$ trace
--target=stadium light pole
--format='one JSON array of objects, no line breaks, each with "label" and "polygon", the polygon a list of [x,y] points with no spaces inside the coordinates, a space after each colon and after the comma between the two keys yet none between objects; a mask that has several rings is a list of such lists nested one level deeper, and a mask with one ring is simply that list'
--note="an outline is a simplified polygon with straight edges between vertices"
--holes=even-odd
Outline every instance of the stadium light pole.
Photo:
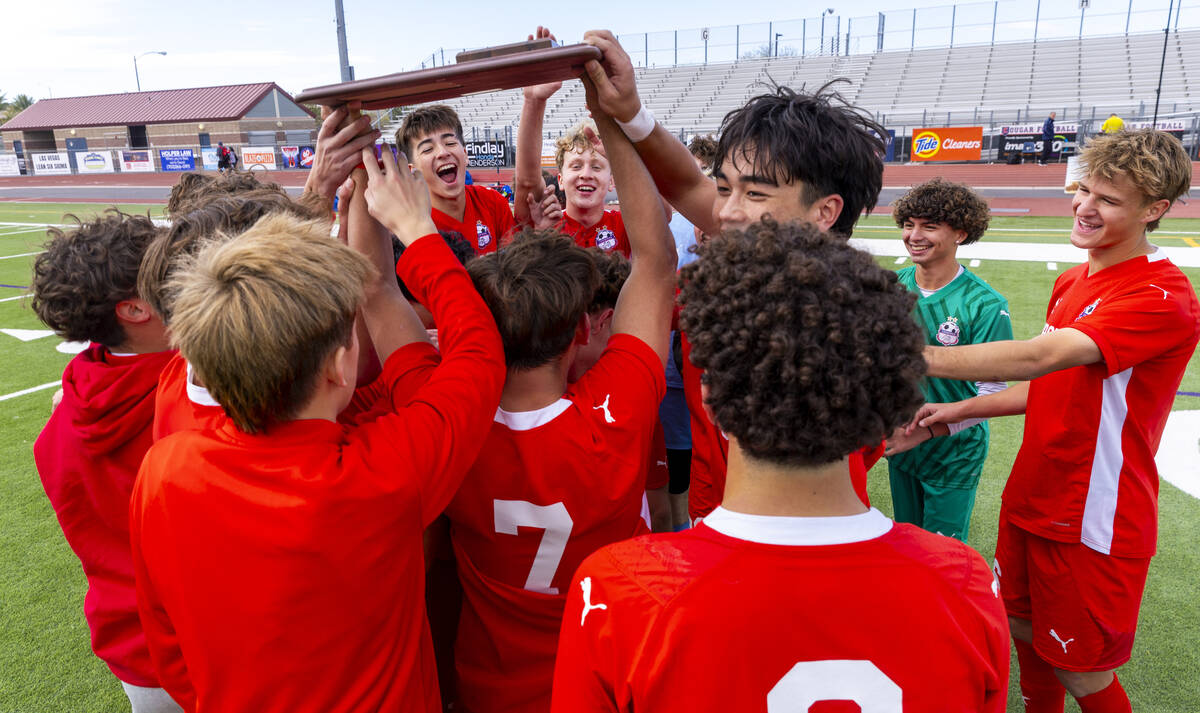
[{"label": "stadium light pole", "polygon": [[338,45],[339,59],[341,82],[347,82],[353,80],[353,69],[349,64],[348,53],[348,49],[346,37],[344,13],[342,0],[334,0],[335,9],[336,29]]},{"label": "stadium light pole", "polygon": [[149,51],[133,57],[133,63],[135,71],[135,80],[137,88],[137,91],[141,92],[140,85],[140,77],[138,72],[137,61],[139,58],[149,55],[160,55],[164,56],[168,53],[164,51]]},{"label": "stadium light pole", "polygon": [[1155,108],[1151,128],[1157,128],[1157,119],[1161,94],[1162,83],[1165,70],[1165,60],[1167,51],[1171,20],[1171,16],[1174,12],[1174,0],[1171,0],[1167,16],[1167,21],[1164,30],[1164,38],[1162,58],[1160,65],[1160,72],[1156,94]]},{"label": "stadium light pole", "polygon": [[825,25],[825,20],[826,16],[831,15],[836,11],[832,8],[827,8],[821,15],[821,49],[819,54],[824,54]]},{"label": "stadium light pole", "polygon": [[783,33],[774,33],[774,56],[779,57],[779,40]]}]

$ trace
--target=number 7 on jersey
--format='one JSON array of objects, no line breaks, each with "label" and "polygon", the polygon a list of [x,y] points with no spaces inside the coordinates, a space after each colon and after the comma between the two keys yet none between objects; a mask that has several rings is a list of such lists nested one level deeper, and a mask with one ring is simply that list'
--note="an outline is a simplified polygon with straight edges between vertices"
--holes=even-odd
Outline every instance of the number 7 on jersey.
[{"label": "number 7 on jersey", "polygon": [[574,523],[562,502],[542,507],[526,501],[508,500],[494,500],[494,530],[500,534],[517,535],[520,527],[540,528],[544,530],[534,561],[524,587],[528,591],[555,595],[559,594],[558,588],[551,586],[566,547]]}]

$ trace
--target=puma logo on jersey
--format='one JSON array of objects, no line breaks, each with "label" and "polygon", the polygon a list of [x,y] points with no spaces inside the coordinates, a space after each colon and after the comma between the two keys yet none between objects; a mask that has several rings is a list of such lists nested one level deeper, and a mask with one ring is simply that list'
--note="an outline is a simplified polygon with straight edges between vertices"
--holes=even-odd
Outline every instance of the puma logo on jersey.
[{"label": "puma logo on jersey", "polygon": [[1149,286],[1158,289],[1162,291],[1164,300],[1168,298],[1169,293],[1163,288],[1150,282]]},{"label": "puma logo on jersey", "polygon": [[609,410],[609,405],[611,394],[608,394],[602,404],[593,407],[593,410],[603,410],[606,423],[611,424],[616,423],[616,421],[612,416]]},{"label": "puma logo on jersey", "polygon": [[581,618],[581,628],[584,624],[588,613],[593,610],[607,610],[607,604],[597,604],[593,605],[590,600],[592,584],[590,577],[586,577],[580,583],[583,594],[583,608]]},{"label": "puma logo on jersey", "polygon": [[1068,639],[1065,641],[1061,639],[1054,629],[1050,629],[1049,633],[1062,647],[1064,654],[1068,653],[1067,652],[1067,648],[1069,643],[1075,641],[1075,638]]}]

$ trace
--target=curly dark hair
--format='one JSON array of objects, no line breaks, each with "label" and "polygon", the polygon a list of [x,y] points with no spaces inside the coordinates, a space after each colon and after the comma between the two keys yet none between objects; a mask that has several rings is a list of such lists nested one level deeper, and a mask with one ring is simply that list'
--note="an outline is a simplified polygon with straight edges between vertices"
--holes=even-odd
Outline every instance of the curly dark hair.
[{"label": "curly dark hair", "polygon": [[699,135],[694,136],[688,144],[688,150],[694,157],[700,161],[704,169],[711,169],[718,150],[718,142],[711,133],[703,136]]},{"label": "curly dark hair", "polygon": [[[439,230],[438,232],[459,262],[465,267],[476,255],[475,250],[460,232],[451,230]],[[406,248],[396,235],[391,236],[393,256],[393,263],[398,262]],[[418,301],[397,273],[397,283],[406,299],[411,302]]]},{"label": "curly dark hair", "polygon": [[981,238],[990,223],[990,209],[986,200],[967,185],[951,182],[939,177],[914,187],[892,204],[892,215],[897,225],[902,227],[905,222],[912,218],[943,224],[966,233],[966,237],[961,244],[965,245],[975,242]]},{"label": "curly dark hair", "polygon": [[182,174],[176,184],[172,188],[165,211],[169,217],[174,218],[187,214],[202,207],[214,198],[259,190],[270,190],[286,195],[283,188],[273,182],[260,181],[254,174],[248,171],[231,171],[217,174],[197,172],[189,172]]},{"label": "curly dark hair", "polygon": [[831,88],[843,79],[829,82],[812,94],[797,92],[787,87],[775,86],[772,92],[754,97],[748,103],[724,116],[713,167],[717,173],[727,159],[748,166],[751,173],[773,178],[781,183],[803,182],[802,198],[807,205],[835,193],[843,198],[843,210],[830,230],[848,237],[860,215],[875,206],[882,184],[885,129]]},{"label": "curly dark hair", "polygon": [[556,231],[538,231],[527,229],[515,236],[511,244],[500,251],[483,255],[471,261],[466,268],[476,288],[492,313],[502,339],[508,369],[525,370],[542,366],[561,356],[571,344],[581,317],[590,305],[601,280],[595,262],[585,249],[575,244],[574,240]]},{"label": "curly dark hair", "polygon": [[171,296],[167,287],[169,277],[181,258],[195,253],[207,242],[221,234],[227,236],[238,235],[256,224],[260,218],[270,213],[281,212],[303,219],[328,219],[328,215],[321,207],[294,201],[278,188],[265,187],[257,189],[228,194],[210,193],[201,207],[175,218],[169,230],[151,243],[145,251],[137,281],[137,292],[164,321],[169,323],[171,316]]},{"label": "curly dark hair", "polygon": [[588,309],[588,313],[597,313],[608,308],[614,308],[621,290],[631,271],[631,265],[628,259],[621,253],[614,251],[607,251],[594,247],[585,248],[594,261],[600,277],[600,282],[594,294]]},{"label": "curly dark hair", "polygon": [[65,231],[56,228],[47,229],[49,240],[34,262],[32,284],[32,309],[42,321],[64,339],[79,342],[92,341],[111,348],[121,345],[126,339],[126,333],[117,318],[115,310],[118,303],[138,296],[136,288],[140,264],[147,247],[160,232],[148,216],[129,215],[112,207],[92,222],[85,223],[72,214],[64,217],[78,226]]},{"label": "curly dark hair", "polygon": [[843,239],[804,223],[780,224],[766,218],[744,232],[728,231],[700,246],[699,259],[681,272],[683,309],[680,324],[691,343],[691,361],[705,372],[709,404],[721,429],[735,438],[743,451],[757,459],[789,466],[813,466],[833,462],[867,445],[875,445],[911,417],[924,400],[918,384],[926,369],[922,354],[924,340],[911,315],[915,297],[899,284],[894,273],[878,266],[872,257],[849,246]]}]

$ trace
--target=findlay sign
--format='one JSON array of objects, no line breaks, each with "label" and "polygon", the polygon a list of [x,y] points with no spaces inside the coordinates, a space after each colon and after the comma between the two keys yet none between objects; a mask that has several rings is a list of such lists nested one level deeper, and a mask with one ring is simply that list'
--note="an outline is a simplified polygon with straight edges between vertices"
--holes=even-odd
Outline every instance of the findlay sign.
[{"label": "findlay sign", "polygon": [[976,127],[952,127],[922,128],[914,130],[912,136],[911,157],[912,161],[976,161],[982,158],[982,126]]},{"label": "findlay sign", "polygon": [[502,167],[507,165],[506,159],[507,155],[505,141],[465,141],[464,146],[468,159],[468,168],[483,168]]}]

